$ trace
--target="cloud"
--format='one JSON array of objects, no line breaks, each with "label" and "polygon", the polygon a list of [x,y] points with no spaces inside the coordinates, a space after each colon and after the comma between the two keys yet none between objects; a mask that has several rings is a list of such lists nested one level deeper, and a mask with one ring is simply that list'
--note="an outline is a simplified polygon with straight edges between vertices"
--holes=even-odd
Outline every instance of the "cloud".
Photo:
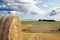
[{"label": "cloud", "polygon": [[54,3],[52,2],[49,4],[54,5]]},{"label": "cloud", "polygon": [[[45,11],[39,8],[35,5],[36,1],[32,0],[9,0],[11,1],[7,0],[5,0],[3,1],[7,3],[7,7],[8,7],[13,8],[19,12],[26,13],[31,13],[31,11],[32,11],[38,14],[43,14]],[[11,7],[11,6],[12,6],[13,7]]]},{"label": "cloud", "polygon": [[3,8],[7,6],[3,4]]},{"label": "cloud", "polygon": [[48,6],[48,5],[47,3],[42,6],[46,7]]},{"label": "cloud", "polygon": [[9,3],[13,3],[11,4],[16,3],[20,3],[25,4],[23,3],[30,4],[34,4],[36,2],[32,0],[2,0]]},{"label": "cloud", "polygon": [[52,11],[50,10],[56,10],[56,12],[58,8],[60,8],[60,7],[59,7],[53,7],[48,10]]},{"label": "cloud", "polygon": [[34,4],[36,2],[32,0],[19,0],[17,1],[29,3],[31,4]]},{"label": "cloud", "polygon": [[44,1],[39,1],[40,3]]},{"label": "cloud", "polygon": [[1,4],[0,7],[1,9]]}]

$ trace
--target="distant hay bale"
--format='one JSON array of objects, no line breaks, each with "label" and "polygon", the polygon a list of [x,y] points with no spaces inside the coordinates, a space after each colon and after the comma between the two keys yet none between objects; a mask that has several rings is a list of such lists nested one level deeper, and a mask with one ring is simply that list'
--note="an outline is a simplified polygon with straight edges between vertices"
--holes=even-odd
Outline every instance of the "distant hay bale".
[{"label": "distant hay bale", "polygon": [[22,27],[21,29],[21,23],[18,17],[19,16],[13,15],[7,15],[1,14],[0,17],[0,40],[21,40],[20,35],[21,37],[21,31]]}]

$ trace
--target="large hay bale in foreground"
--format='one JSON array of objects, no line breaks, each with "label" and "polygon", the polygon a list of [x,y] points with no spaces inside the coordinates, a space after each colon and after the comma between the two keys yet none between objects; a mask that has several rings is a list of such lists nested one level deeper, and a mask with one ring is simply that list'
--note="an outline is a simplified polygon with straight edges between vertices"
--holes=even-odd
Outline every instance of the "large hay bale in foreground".
[{"label": "large hay bale in foreground", "polygon": [[22,27],[21,29],[21,24],[19,19],[18,16],[14,15],[7,15],[1,14],[0,17],[0,40],[21,40],[20,35],[21,37],[21,31]]}]

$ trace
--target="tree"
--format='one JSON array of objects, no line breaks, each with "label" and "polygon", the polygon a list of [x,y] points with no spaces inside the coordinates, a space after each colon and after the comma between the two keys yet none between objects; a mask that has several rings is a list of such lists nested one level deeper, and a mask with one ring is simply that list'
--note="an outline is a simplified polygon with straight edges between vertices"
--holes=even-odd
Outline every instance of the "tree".
[{"label": "tree", "polygon": [[40,18],[38,21],[42,21]]}]

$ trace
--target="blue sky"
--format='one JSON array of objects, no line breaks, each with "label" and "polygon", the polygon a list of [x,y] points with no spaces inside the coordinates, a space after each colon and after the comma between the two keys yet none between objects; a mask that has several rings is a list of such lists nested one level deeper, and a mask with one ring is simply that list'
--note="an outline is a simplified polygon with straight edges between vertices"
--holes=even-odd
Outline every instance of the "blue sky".
[{"label": "blue sky", "polygon": [[50,8],[59,7],[60,7],[60,0],[39,0],[41,1],[36,4],[38,7],[43,9],[44,10],[49,10]]},{"label": "blue sky", "polygon": [[[0,8],[1,8],[3,4],[3,8],[10,8],[16,10],[17,13],[18,11],[18,16],[19,14],[20,18],[24,20],[25,19],[36,19],[34,20],[39,19],[44,19],[42,18],[46,19],[44,18],[50,19],[48,18],[53,19],[54,19],[60,20],[58,17],[58,16],[54,16],[53,14],[53,16],[49,16],[50,11],[54,10],[58,8],[60,8],[60,0],[3,0],[3,2],[2,4],[0,0]],[[55,14],[58,15],[60,14]],[[7,11],[8,11],[8,10],[7,9]],[[58,18],[59,19],[57,19],[57,18]],[[60,16],[59,16],[59,17],[60,17]]]}]

